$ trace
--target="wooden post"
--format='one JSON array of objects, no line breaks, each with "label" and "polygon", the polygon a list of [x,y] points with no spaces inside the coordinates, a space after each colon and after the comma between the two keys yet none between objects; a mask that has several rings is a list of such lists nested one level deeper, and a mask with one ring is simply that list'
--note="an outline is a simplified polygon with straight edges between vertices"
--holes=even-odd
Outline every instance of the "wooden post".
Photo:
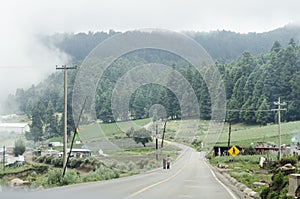
[{"label": "wooden post", "polygon": [[5,170],[5,150],[6,150],[5,146],[3,146],[3,170]]},{"label": "wooden post", "polygon": [[[229,122],[229,126],[228,139],[228,151],[230,148],[231,134],[231,121]],[[229,153],[228,154],[229,156]]]}]

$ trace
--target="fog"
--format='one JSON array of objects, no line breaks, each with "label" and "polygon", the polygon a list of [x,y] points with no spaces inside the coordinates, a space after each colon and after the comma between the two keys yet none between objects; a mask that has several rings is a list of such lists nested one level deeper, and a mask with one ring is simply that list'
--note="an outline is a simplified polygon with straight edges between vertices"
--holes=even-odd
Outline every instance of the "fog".
[{"label": "fog", "polygon": [[[37,84],[51,73],[55,71],[55,65],[58,65],[67,63],[69,59],[66,54],[54,48],[45,46],[41,40],[43,33],[37,29],[33,27],[29,20],[27,22],[25,17],[22,22],[22,15],[15,17],[14,15],[20,11],[17,7],[12,13],[3,6],[0,11],[6,12],[0,17],[6,17],[1,19],[1,26],[6,28],[1,29],[0,42],[1,45],[0,50],[1,57],[0,68],[0,102],[6,101],[8,94],[14,94],[17,88],[28,88],[33,84]],[[0,114],[1,112],[1,106],[0,108]]]},{"label": "fog", "polygon": [[224,29],[239,32],[262,32],[274,29],[285,25],[289,23],[295,23],[300,21],[300,16],[297,11],[300,5],[299,1],[293,0],[282,1],[278,0],[268,0],[264,1],[256,0],[247,1],[231,0],[225,2],[216,0],[205,1],[197,0],[186,1],[182,0],[175,1],[169,0],[162,1],[158,0],[146,1],[133,0],[123,1],[118,0],[104,1],[93,1],[68,0],[64,1],[54,0],[47,0],[43,1],[33,0],[24,1],[18,0],[6,0],[1,2],[0,11],[0,53],[1,57],[0,68],[0,101],[4,101],[9,93],[14,93],[16,88],[27,88],[33,84],[36,84],[46,77],[50,73],[55,71],[55,65],[66,64],[69,60],[68,56],[54,48],[48,48],[41,43],[39,38],[44,35],[49,35],[59,32],[105,31],[112,29],[119,31],[124,31],[143,28],[160,28],[178,31],[185,30],[203,31],[218,30]]}]

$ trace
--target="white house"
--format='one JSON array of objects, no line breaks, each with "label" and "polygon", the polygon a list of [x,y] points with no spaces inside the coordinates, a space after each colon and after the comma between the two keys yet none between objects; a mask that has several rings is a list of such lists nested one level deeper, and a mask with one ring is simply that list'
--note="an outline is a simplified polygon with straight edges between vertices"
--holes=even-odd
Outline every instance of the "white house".
[{"label": "white house", "polygon": [[10,133],[13,132],[19,134],[24,134],[25,132],[30,130],[30,128],[28,124],[29,123],[0,123],[0,132]]}]

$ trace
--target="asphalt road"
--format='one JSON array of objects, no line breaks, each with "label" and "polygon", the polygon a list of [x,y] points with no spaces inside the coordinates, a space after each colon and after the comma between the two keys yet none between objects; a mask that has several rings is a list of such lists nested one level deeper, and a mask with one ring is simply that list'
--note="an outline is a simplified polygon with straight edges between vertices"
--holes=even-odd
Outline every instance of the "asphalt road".
[{"label": "asphalt road", "polygon": [[184,149],[182,153],[169,170],[157,169],[143,174],[106,181],[80,184],[50,189],[38,192],[16,193],[0,193],[0,198],[28,198],[33,199],[37,198],[42,199],[58,199],[62,198],[67,199],[91,199],[95,198],[112,199],[144,199],[177,198],[188,198],[207,199],[216,198],[225,199],[240,198],[233,193],[228,187],[218,180],[206,162],[204,157],[204,153],[197,152],[191,148],[181,145]]}]

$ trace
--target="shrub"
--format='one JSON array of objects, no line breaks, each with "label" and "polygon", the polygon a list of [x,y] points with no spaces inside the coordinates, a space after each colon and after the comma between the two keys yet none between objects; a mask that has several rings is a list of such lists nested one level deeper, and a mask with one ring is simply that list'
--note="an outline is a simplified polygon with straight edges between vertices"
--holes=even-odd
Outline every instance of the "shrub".
[{"label": "shrub", "polygon": [[192,143],[192,145],[197,151],[201,151],[202,146],[203,144],[202,145],[203,141],[202,140],[194,139]]},{"label": "shrub", "polygon": [[264,187],[261,192],[260,195],[261,198],[263,199],[267,199],[267,197],[269,193],[269,187]]},{"label": "shrub", "polygon": [[78,168],[84,161],[84,159],[80,158],[71,158],[69,161],[69,166],[72,168]]},{"label": "shrub", "polygon": [[278,198],[278,193],[274,191],[273,191],[268,195],[267,199],[274,199]]},{"label": "shrub", "polygon": [[44,163],[49,164],[51,164],[53,157],[51,156],[46,156],[45,160],[44,158]]},{"label": "shrub", "polygon": [[62,177],[62,173],[61,170],[50,170],[47,175],[47,182],[49,186],[50,187],[61,186],[73,184],[80,183],[81,181],[81,179],[77,172],[76,172],[73,170],[68,171],[65,175],[66,176]]},{"label": "shrub", "polygon": [[284,187],[286,185],[288,181],[288,177],[286,175],[285,177],[283,172],[280,172],[278,173],[273,176],[272,188],[274,188],[274,190],[282,189],[282,187]]},{"label": "shrub", "polygon": [[295,165],[297,162],[297,158],[293,156],[289,156],[285,157],[282,157],[280,161],[279,162],[281,166],[282,166],[289,163],[293,165]]},{"label": "shrub", "polygon": [[50,170],[47,175],[47,182],[50,188],[51,187],[59,186],[61,183],[62,174],[61,171],[57,170]]},{"label": "shrub", "polygon": [[255,155],[256,154],[256,150],[251,146],[250,147],[245,149],[244,151],[244,155]]},{"label": "shrub", "polygon": [[23,155],[24,151],[25,153],[26,148],[24,143],[23,140],[19,139],[15,142],[15,145],[13,151],[16,156],[21,155]]},{"label": "shrub", "polygon": [[122,163],[117,164],[116,168],[119,170],[124,171],[124,172],[128,171],[128,167],[127,164],[120,162]]},{"label": "shrub", "polygon": [[148,160],[146,159],[142,159],[138,161],[137,164],[138,165],[140,169],[144,169],[148,163]]},{"label": "shrub", "polygon": [[105,166],[101,165],[101,166],[95,169],[95,171],[90,172],[88,175],[84,176],[83,180],[84,182],[93,181],[107,180],[115,178],[118,178],[120,175],[118,171],[111,169]]},{"label": "shrub", "polygon": [[46,158],[46,156],[40,156],[36,158],[36,162],[37,161],[40,163],[44,163],[44,162]]},{"label": "shrub", "polygon": [[60,186],[68,185],[73,184],[80,183],[81,181],[81,179],[79,175],[76,171],[72,170],[71,170],[67,172],[64,177],[61,178],[61,181]]},{"label": "shrub", "polygon": [[133,171],[137,169],[137,168],[136,164],[131,161],[131,162],[128,163],[128,165],[129,171]]},{"label": "shrub", "polygon": [[52,165],[56,167],[62,167],[63,165],[63,158],[61,157],[55,157],[51,159],[51,165]]}]

